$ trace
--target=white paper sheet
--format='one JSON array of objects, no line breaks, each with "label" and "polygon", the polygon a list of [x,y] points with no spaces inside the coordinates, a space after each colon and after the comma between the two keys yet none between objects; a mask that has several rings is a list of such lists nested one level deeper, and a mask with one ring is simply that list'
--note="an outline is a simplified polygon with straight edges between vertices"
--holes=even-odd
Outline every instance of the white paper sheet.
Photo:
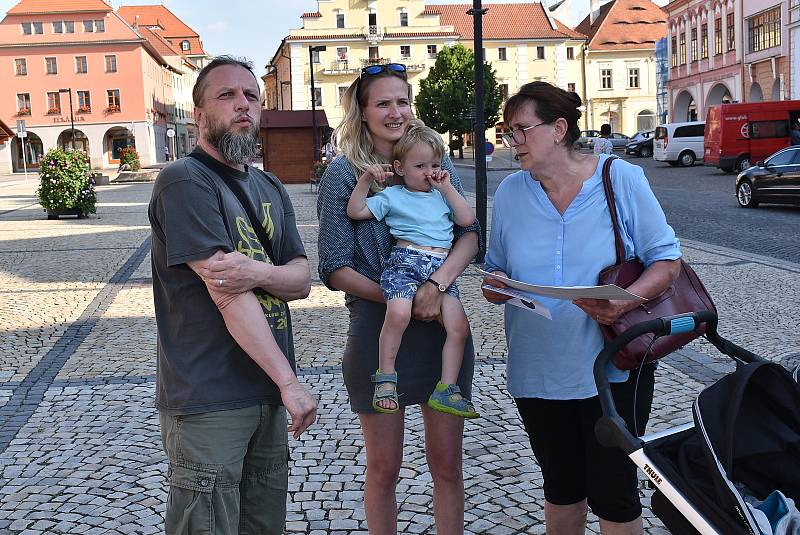
[{"label": "white paper sheet", "polygon": [[530,294],[510,288],[499,288],[489,285],[485,285],[482,287],[505,295],[513,297],[505,303],[522,308],[540,315],[552,321],[551,313],[547,307]]},{"label": "white paper sheet", "polygon": [[479,268],[480,272],[490,277],[502,282],[508,286],[521,291],[552,298],[572,300],[582,298],[625,300],[641,302],[645,302],[648,300],[615,285],[589,286],[576,286],[568,287],[535,285],[492,274]]}]

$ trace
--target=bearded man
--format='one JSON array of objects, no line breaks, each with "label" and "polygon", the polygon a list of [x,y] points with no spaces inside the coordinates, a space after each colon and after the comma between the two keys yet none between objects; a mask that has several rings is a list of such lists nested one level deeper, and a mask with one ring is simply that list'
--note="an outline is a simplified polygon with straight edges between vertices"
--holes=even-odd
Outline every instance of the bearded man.
[{"label": "bearded man", "polygon": [[310,290],[310,270],[288,194],[275,177],[248,165],[257,152],[261,94],[250,62],[221,55],[201,70],[192,92],[200,138],[195,151],[164,168],[156,180],[148,213],[151,225],[153,289],[158,332],[156,405],[159,412],[163,445],[169,461],[167,477],[170,486],[165,517],[165,533],[280,534],[285,527],[288,474],[288,430],[297,438],[316,418],[316,401],[297,380],[288,301],[307,297]]}]

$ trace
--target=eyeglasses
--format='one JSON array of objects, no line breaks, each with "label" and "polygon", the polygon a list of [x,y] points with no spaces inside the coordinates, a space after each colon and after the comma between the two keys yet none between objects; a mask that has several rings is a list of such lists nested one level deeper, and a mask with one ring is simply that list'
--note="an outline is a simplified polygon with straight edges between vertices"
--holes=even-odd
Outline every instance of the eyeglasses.
[{"label": "eyeglasses", "polygon": [[383,72],[388,72],[406,75],[407,69],[404,64],[396,63],[385,63],[387,64],[370,65],[361,69],[361,73],[362,77],[364,74],[372,76],[377,75]]},{"label": "eyeglasses", "polygon": [[546,122],[542,122],[528,127],[515,129],[501,136],[502,141],[504,145],[509,148],[513,148],[515,146],[523,144],[526,142],[526,131],[535,128],[544,124],[551,124]]}]

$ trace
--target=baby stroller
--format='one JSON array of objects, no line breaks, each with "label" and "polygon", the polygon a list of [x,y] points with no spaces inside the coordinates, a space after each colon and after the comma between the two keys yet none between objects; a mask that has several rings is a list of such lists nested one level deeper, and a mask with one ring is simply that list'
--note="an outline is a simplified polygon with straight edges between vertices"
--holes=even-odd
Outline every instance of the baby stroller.
[{"label": "baby stroller", "polygon": [[[605,346],[594,363],[594,375],[603,412],[595,427],[595,432],[602,445],[621,448],[650,480],[655,491],[651,499],[651,509],[673,534],[729,535],[773,533],[766,516],[753,504],[766,503],[774,496],[789,498],[800,504],[800,386],[797,381],[798,369],[792,374],[778,364],[769,362],[719,336],[717,332],[717,316],[709,311],[655,319],[635,325]],[[658,337],[693,331],[704,324],[706,328],[705,336],[718,350],[736,361],[737,369],[701,392],[693,405],[694,422],[641,438],[635,437],[618,414],[610,390],[606,371],[608,362],[615,353],[638,336],[650,333]],[[785,532],[798,533],[800,529],[796,516],[782,523]]]}]

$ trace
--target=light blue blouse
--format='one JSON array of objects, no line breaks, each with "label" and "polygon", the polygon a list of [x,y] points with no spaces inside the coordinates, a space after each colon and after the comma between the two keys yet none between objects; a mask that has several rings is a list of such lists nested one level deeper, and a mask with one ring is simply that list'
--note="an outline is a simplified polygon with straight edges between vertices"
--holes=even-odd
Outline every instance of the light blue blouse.
[{"label": "light blue blouse", "polygon": [[[497,189],[494,198],[491,233],[486,259],[488,271],[501,270],[511,278],[534,284],[564,286],[595,285],[600,271],[616,262],[613,230],[602,183],[602,165],[608,155],[600,155],[598,166],[562,216],[553,205],[539,183],[525,170],[507,176]],[[512,397],[533,397],[549,399],[583,399],[597,395],[592,373],[592,363],[604,344],[598,324],[570,301],[538,297],[552,313],[552,321],[515,306],[505,305],[505,328],[508,347],[507,382]],[[616,200],[619,220],[627,258],[635,256],[647,266],[657,261],[681,258],[679,243],[648,183],[641,168],[619,159],[612,164],[611,178]],[[616,382],[625,381],[627,374],[609,364],[609,381]]]}]

